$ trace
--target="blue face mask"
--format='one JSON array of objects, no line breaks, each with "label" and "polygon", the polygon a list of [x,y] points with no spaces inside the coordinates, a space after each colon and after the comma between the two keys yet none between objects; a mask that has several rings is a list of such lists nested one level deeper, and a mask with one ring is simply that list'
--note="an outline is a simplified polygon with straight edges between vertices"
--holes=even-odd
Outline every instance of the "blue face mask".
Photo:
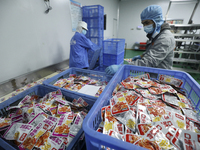
[{"label": "blue face mask", "polygon": [[151,34],[154,30],[153,24],[149,24],[151,25],[144,26],[144,31],[149,34]]},{"label": "blue face mask", "polygon": [[82,32],[85,36],[87,32],[87,31],[83,29]]}]

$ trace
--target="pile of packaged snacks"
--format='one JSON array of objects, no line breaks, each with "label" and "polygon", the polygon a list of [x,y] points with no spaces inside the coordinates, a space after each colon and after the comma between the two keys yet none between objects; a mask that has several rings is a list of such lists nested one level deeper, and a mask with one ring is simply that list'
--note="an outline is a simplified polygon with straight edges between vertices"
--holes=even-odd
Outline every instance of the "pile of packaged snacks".
[{"label": "pile of packaged snacks", "polygon": [[68,90],[75,91],[79,91],[83,86],[87,84],[88,85],[100,86],[99,90],[98,91],[95,95],[95,97],[99,97],[101,93],[102,93],[105,88],[107,84],[107,82],[105,81],[101,81],[93,79],[89,78],[91,77],[84,76],[82,75],[78,76],[75,74],[71,74],[70,73],[69,78],[66,78],[60,79],[54,83],[54,86],[57,86]]},{"label": "pile of packaged snacks", "polygon": [[102,133],[127,142],[152,150],[195,150],[200,149],[200,120],[198,115],[193,108],[191,102],[187,97],[186,93],[180,86],[184,83],[179,79],[164,75],[160,75],[158,80],[151,80],[149,74],[145,74],[135,78],[131,76],[128,77],[116,86],[112,94],[110,101],[110,105],[106,106],[101,109],[101,116],[102,122],[101,122],[97,131]]},{"label": "pile of packaged snacks", "polygon": [[12,106],[7,108],[8,116],[0,119],[0,130],[2,137],[13,142],[18,146],[20,150],[33,150],[31,149],[40,150],[52,150],[50,149],[59,150],[64,150],[70,143],[79,131],[81,128],[83,120],[88,113],[86,108],[88,105],[81,97],[77,100],[75,99],[71,102],[66,100],[63,96],[60,90],[46,94],[43,98],[36,95],[28,96],[30,95],[25,96],[19,103],[17,106]]}]

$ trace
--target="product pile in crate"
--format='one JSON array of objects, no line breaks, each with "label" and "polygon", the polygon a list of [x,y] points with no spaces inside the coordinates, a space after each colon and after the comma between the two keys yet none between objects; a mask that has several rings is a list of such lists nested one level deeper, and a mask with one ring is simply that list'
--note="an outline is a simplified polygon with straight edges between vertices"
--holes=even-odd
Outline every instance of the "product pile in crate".
[{"label": "product pile in crate", "polygon": [[97,131],[127,142],[152,150],[194,150],[200,149],[200,123],[199,118],[186,94],[185,95],[184,89],[180,88],[183,83],[182,80],[165,75],[160,75],[158,80],[150,79],[150,74],[144,74],[137,77],[130,76],[128,77],[115,87],[110,100],[110,105],[106,106],[101,109],[101,116],[102,120]]},{"label": "product pile in crate", "polygon": [[75,99],[71,102],[66,100],[59,89],[56,91],[50,92],[43,97],[39,97],[38,95],[33,95],[31,96],[27,95],[21,100],[17,106],[11,106],[6,109],[8,114],[5,118],[0,118],[0,128],[1,134],[3,139],[9,140],[16,144],[20,150],[33,150],[50,150],[52,149],[57,150],[64,150],[70,143],[79,131],[81,129],[83,120],[88,113],[87,109],[88,103],[80,97],[79,99]]},{"label": "product pile in crate", "polygon": [[98,86],[99,88],[96,94],[95,93],[95,97],[99,97],[100,95],[103,91],[108,83],[106,81],[102,81],[94,79],[91,79],[90,77],[82,75],[77,76],[76,74],[71,74],[70,73],[69,78],[66,78],[60,79],[53,84],[55,86],[56,86],[69,90],[78,92],[82,88],[86,85],[89,85]]}]

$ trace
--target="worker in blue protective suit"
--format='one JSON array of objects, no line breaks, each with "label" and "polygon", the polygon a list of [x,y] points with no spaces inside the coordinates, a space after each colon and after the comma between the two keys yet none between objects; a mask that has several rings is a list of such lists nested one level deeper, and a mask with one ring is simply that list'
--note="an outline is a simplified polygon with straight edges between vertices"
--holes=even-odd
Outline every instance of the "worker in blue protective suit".
[{"label": "worker in blue protective suit", "polygon": [[70,42],[70,52],[69,67],[74,67],[86,69],[89,67],[88,56],[88,52],[86,51],[90,49],[95,51],[98,47],[97,45],[93,43],[85,36],[87,32],[87,23],[83,21],[80,21],[78,24],[76,31],[76,32],[72,38]]},{"label": "worker in blue protective suit", "polygon": [[[170,30],[170,27],[168,23],[164,23],[161,6],[155,5],[150,5],[142,11],[141,16],[140,14],[141,20],[142,25],[143,23],[144,30],[147,34],[147,36],[149,40],[146,47],[146,51],[140,56],[140,55],[133,57],[131,62],[129,64],[138,66],[142,66],[159,68],[168,69],[172,69],[173,63],[173,51],[175,47],[175,41],[173,36]],[[113,74],[119,69],[120,65],[111,65],[104,70],[108,74]]]}]

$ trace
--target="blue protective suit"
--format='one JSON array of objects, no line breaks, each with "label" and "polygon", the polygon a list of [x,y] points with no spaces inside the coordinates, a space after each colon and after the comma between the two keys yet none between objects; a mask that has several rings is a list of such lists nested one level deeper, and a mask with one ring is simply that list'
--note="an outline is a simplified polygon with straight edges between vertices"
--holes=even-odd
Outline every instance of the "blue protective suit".
[{"label": "blue protective suit", "polygon": [[74,36],[72,38],[70,42],[70,52],[69,67],[71,67],[84,68],[89,67],[88,58],[88,54],[87,50],[91,49],[92,50],[96,50],[97,46],[97,45],[91,42],[84,34],[77,32],[76,32]]}]

